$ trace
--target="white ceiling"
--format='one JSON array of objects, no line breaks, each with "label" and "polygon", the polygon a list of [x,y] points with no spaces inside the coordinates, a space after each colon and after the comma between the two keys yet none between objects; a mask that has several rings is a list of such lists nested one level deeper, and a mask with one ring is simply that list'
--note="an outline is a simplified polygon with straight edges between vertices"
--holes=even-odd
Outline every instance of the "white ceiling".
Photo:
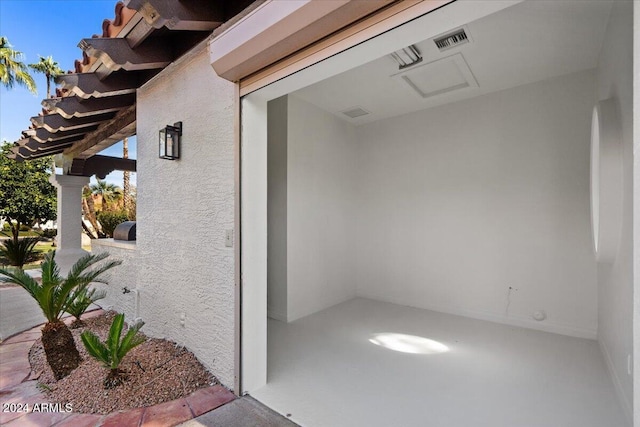
[{"label": "white ceiling", "polygon": [[[410,70],[417,79],[447,82],[453,61],[460,65],[460,55],[472,73],[472,83],[466,87],[426,98],[420,96],[398,76],[398,65],[388,54],[368,63],[292,93],[298,97],[355,124],[362,124],[525,84],[596,67],[611,7],[610,1],[527,0],[464,26],[472,42],[439,53],[431,39],[414,42],[424,59]],[[352,120],[340,113],[354,107],[362,108],[372,113]],[[451,61],[441,59],[451,57]]]}]

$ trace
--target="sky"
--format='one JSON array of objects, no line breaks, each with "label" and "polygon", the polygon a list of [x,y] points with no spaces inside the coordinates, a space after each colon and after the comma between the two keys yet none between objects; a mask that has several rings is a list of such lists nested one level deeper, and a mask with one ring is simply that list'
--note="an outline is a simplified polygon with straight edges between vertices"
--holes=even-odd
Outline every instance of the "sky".
[{"label": "sky", "polygon": [[[101,35],[103,19],[114,19],[116,0],[0,0],[0,36],[6,37],[14,49],[23,53],[22,61],[27,64],[38,62],[40,56],[51,56],[65,72],[74,69],[74,60],[82,58],[82,52],[77,46],[81,39],[90,37],[95,34]],[[13,142],[21,138],[20,133],[30,126],[30,118],[40,112],[42,99],[46,97],[46,81],[44,75],[32,73],[38,87],[38,96],[34,95],[21,86],[15,86],[10,91],[0,86],[0,142],[5,140]],[[99,154],[122,157],[122,144],[120,142]],[[122,187],[122,172],[114,171],[106,180]],[[136,141],[134,137],[129,139],[129,158],[136,158]],[[131,181],[135,184],[136,174],[132,174]]]}]

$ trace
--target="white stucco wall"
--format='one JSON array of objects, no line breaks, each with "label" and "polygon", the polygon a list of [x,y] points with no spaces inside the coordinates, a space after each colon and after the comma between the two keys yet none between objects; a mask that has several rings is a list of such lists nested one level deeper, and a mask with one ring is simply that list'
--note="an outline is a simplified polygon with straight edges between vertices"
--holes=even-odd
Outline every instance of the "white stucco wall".
[{"label": "white stucco wall", "polygon": [[620,121],[623,150],[623,207],[620,244],[615,261],[611,264],[599,263],[598,268],[598,301],[599,305],[598,326],[598,339],[627,414],[631,419],[631,405],[633,393],[632,378],[627,371],[627,358],[632,354],[633,318],[633,182],[633,4],[629,1],[616,1],[613,6],[601,52],[597,72],[597,100],[613,98],[617,107]]},{"label": "white stucco wall", "polygon": [[[138,181],[137,217],[138,287],[140,294],[140,315],[146,323],[145,332],[150,335],[169,338],[189,348],[226,386],[233,387],[234,381],[234,249],[225,245],[225,231],[234,228],[234,84],[216,77],[208,61],[206,45],[202,44],[192,52],[167,68],[139,90],[137,95]],[[181,160],[170,161],[158,159],[158,130],[177,121],[183,121]]]},{"label": "white stucco wall", "polygon": [[[96,304],[105,309],[112,309],[125,314],[125,318],[127,322],[133,322],[139,315],[136,309],[138,268],[137,264],[138,254],[136,242],[127,242],[115,241],[112,239],[94,239],[91,243],[92,248],[91,253],[96,254],[107,251],[110,255],[109,260],[118,260],[123,261],[121,265],[114,268],[104,275],[104,279],[109,283],[106,285],[100,284],[95,287],[106,290],[106,297]],[[122,293],[125,287],[132,292],[126,293]],[[146,326],[142,331],[146,333]]]}]

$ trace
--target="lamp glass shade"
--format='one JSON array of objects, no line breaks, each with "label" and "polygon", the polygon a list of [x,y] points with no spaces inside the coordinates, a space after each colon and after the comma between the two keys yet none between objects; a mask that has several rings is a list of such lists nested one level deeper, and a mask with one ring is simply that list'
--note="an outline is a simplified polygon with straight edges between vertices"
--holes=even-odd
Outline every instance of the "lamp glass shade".
[{"label": "lamp glass shade", "polygon": [[159,131],[159,158],[166,159],[172,160],[180,158],[180,148],[181,126],[181,122],[177,122],[177,126],[167,126]]},{"label": "lamp glass shade", "polygon": [[164,128],[159,131],[159,157],[162,158],[166,158],[166,128]]}]

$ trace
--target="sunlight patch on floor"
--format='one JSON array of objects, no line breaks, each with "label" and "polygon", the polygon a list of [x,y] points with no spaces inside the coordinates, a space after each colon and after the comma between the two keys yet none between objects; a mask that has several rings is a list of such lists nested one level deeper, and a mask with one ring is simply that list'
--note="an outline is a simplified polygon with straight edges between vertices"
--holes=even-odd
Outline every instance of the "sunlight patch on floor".
[{"label": "sunlight patch on floor", "polygon": [[390,333],[379,333],[373,334],[369,341],[374,344],[394,351],[413,354],[437,354],[449,351],[448,347],[440,342],[419,336],[396,333]]}]

